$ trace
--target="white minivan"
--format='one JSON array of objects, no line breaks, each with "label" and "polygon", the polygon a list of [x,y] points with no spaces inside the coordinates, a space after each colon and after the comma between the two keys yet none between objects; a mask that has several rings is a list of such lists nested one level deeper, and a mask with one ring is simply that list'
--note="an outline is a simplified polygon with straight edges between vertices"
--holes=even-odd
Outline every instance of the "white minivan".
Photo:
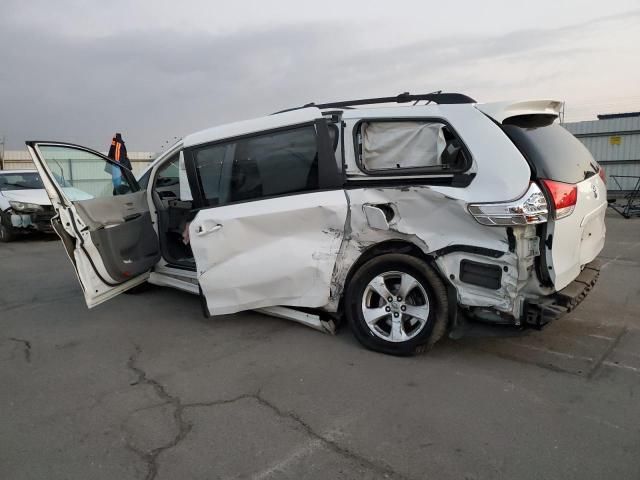
[{"label": "white minivan", "polygon": [[32,141],[26,142],[57,214],[52,221],[74,266],[89,308],[145,282],[177,288],[200,295],[206,316],[256,309],[333,332],[334,323],[345,317],[358,340],[369,349],[406,356],[426,350],[464,317],[495,323],[539,327],[576,306],[594,286],[599,273],[596,257],[604,246],[606,199],[604,172],[582,144],[557,123],[560,102],[547,100],[481,104],[460,93],[433,93],[307,105],[256,119],[218,126],[186,136],[154,161],[137,182],[132,173],[95,151],[69,143]]}]

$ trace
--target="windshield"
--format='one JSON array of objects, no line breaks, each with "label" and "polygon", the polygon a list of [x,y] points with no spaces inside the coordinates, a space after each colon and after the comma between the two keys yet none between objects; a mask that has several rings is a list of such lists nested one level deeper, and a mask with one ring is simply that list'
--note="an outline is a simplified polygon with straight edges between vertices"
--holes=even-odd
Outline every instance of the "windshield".
[{"label": "windshield", "polygon": [[43,189],[44,187],[40,175],[36,172],[29,172],[25,173],[0,173],[0,191],[31,189]]}]

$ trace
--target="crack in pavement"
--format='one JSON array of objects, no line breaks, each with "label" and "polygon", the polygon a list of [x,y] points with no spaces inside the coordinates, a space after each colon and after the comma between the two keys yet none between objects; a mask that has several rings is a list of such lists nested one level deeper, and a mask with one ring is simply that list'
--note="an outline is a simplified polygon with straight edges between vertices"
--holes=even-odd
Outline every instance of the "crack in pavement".
[{"label": "crack in pavement", "polygon": [[31,361],[31,352],[32,346],[30,341],[23,339],[13,337],[9,337],[9,341],[10,340],[14,342],[21,343],[23,346],[23,351],[26,363],[30,363]]},{"label": "crack in pavement", "polygon": [[275,413],[279,417],[292,420],[310,437],[332,451],[376,473],[382,478],[395,478],[401,480],[410,480],[410,478],[394,471],[389,465],[370,460],[345,447],[341,446],[334,440],[317,432],[305,421],[293,412],[284,411],[263,397],[260,389],[255,393],[242,394],[232,398],[206,402],[182,403],[179,397],[169,394],[164,386],[154,379],[148,377],[145,371],[137,365],[137,361],[142,351],[139,345],[135,345],[135,353],[130,356],[126,366],[137,375],[137,380],[130,385],[144,384],[152,386],[157,395],[165,402],[157,406],[171,404],[174,408],[174,418],[178,428],[178,432],[172,440],[166,444],[147,452],[143,451],[127,442],[127,447],[144,460],[147,465],[147,473],[145,480],[154,480],[158,473],[158,466],[157,461],[160,454],[178,445],[189,433],[193,426],[184,417],[184,410],[191,408],[204,408],[230,404],[246,399],[251,399]]},{"label": "crack in pavement", "polygon": [[144,384],[152,386],[159,398],[165,401],[163,404],[171,404],[174,409],[173,417],[178,427],[178,432],[171,441],[166,444],[147,452],[143,451],[127,442],[127,447],[143,459],[147,465],[147,472],[145,480],[153,480],[157,475],[157,458],[162,452],[175,446],[185,438],[192,426],[183,418],[184,408],[179,397],[169,394],[163,385],[146,375],[146,372],[137,365],[137,361],[142,351],[140,345],[135,345],[135,352],[128,358],[127,367],[137,375],[137,380],[130,385]]},{"label": "crack in pavement", "polygon": [[243,394],[233,398],[208,402],[196,402],[182,405],[184,409],[191,408],[197,408],[217,406],[234,403],[244,399],[250,399],[254,400],[259,404],[269,409],[279,417],[292,420],[310,437],[324,446],[328,449],[380,475],[380,478],[394,478],[402,480],[409,480],[409,477],[404,476],[396,472],[388,465],[381,463],[377,463],[362,456],[340,445],[332,439],[315,431],[312,427],[295,413],[289,411],[285,412],[262,396],[261,389],[253,394]]},{"label": "crack in pavement", "polygon": [[396,472],[389,466],[383,463],[378,463],[368,459],[340,445],[332,439],[318,433],[305,421],[293,412],[284,412],[276,406],[265,399],[259,391],[254,397],[259,403],[275,412],[279,417],[291,419],[299,424],[306,433],[311,437],[319,441],[330,450],[338,454],[355,462],[361,466],[379,474],[383,478],[395,478],[403,480],[409,480],[409,478]]}]

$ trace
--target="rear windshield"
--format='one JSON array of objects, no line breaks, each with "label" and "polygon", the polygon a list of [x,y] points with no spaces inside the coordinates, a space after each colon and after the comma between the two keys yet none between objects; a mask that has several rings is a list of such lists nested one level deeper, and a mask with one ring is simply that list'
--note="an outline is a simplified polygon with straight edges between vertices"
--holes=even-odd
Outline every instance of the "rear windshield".
[{"label": "rear windshield", "polygon": [[596,174],[599,168],[597,163],[584,145],[563,127],[557,124],[535,127],[531,127],[508,124],[501,126],[509,137],[528,160],[536,178],[544,178],[567,183],[578,183]]}]

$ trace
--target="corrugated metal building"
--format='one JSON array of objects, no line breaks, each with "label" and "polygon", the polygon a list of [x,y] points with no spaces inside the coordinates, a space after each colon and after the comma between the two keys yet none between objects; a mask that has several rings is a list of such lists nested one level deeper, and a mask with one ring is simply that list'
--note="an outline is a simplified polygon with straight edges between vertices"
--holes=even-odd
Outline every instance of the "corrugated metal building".
[{"label": "corrugated metal building", "polygon": [[615,194],[615,190],[632,190],[638,180],[637,178],[612,178],[613,175],[633,176],[640,177],[640,112],[631,112],[618,114],[598,115],[598,120],[569,123],[564,124],[564,127],[577,137],[590,151],[594,157],[605,169],[607,176],[608,191]]}]

